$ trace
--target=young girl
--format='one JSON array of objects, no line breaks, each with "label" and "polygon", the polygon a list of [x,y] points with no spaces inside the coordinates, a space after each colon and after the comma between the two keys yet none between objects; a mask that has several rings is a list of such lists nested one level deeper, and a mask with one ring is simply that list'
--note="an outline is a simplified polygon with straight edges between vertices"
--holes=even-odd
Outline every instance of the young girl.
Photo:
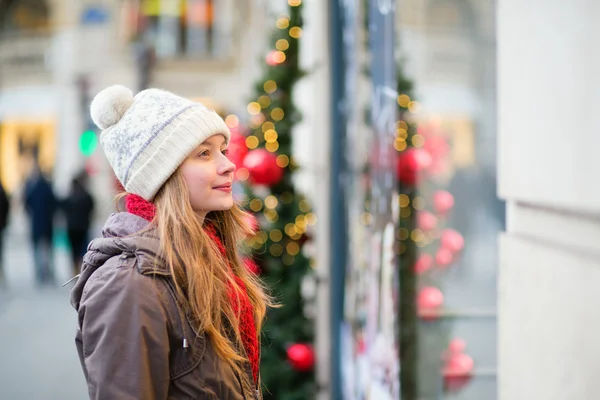
[{"label": "young girl", "polygon": [[232,180],[235,167],[225,156],[230,134],[225,122],[212,110],[168,92],[156,89],[144,90],[135,96],[124,86],[112,86],[99,93],[91,104],[91,117],[102,131],[100,140],[109,162],[124,189],[127,211],[111,215],[105,225],[102,237],[91,242],[85,256],[81,274],[71,294],[71,302],[78,312],[77,348],[92,399],[146,400],[151,399],[261,399],[259,371],[259,334],[267,306],[273,305],[258,280],[244,268],[236,251],[237,243],[250,231],[244,222],[244,213],[232,198]]}]

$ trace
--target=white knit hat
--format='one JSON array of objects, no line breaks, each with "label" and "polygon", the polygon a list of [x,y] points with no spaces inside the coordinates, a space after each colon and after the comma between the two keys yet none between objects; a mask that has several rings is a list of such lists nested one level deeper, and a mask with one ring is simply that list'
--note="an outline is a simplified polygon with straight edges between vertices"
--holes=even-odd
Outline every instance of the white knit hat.
[{"label": "white knit hat", "polygon": [[224,135],[228,143],[230,136],[229,129],[221,117],[214,111],[200,104],[159,89],[148,89],[140,92],[134,97],[131,90],[121,85],[107,87],[97,94],[91,104],[91,118],[102,131],[100,140],[107,158],[117,177],[127,192],[139,195],[150,202],[157,192],[191,152],[209,137],[218,134]]}]

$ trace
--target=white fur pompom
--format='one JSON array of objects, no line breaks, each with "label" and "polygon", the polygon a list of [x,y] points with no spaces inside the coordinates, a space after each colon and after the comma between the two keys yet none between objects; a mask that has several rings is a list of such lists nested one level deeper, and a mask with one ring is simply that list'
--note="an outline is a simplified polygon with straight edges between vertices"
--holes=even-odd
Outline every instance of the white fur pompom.
[{"label": "white fur pompom", "polygon": [[91,116],[93,121],[100,129],[104,130],[116,124],[126,112],[133,102],[134,98],[132,91],[126,87],[121,85],[115,85],[107,88],[98,93],[93,100],[90,107]]}]

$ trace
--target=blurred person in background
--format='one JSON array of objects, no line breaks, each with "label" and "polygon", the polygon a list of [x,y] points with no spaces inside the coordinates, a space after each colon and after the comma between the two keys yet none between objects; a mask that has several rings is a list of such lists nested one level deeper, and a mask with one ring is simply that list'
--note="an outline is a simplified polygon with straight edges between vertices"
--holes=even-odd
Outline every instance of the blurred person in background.
[{"label": "blurred person in background", "polygon": [[222,118],[211,109],[165,91],[150,88],[135,95],[124,86],[112,86],[97,94],[91,105],[92,118],[102,131],[101,142],[111,167],[126,191],[123,195],[127,211],[111,215],[104,226],[103,237],[92,241],[85,256],[81,274],[71,293],[71,303],[78,312],[79,329],[76,334],[76,342],[91,399],[200,399],[206,398],[239,400],[260,398],[259,360],[260,332],[267,307],[273,305],[257,277],[246,270],[238,254],[238,242],[252,230],[245,221],[245,214],[232,197],[232,183],[235,166],[226,156],[230,133]]},{"label": "blurred person in background", "polygon": [[74,276],[78,274],[80,269],[87,246],[89,237],[89,232],[95,204],[92,196],[87,189],[88,175],[83,171],[72,179],[70,191],[67,197],[59,203],[66,219],[67,229],[67,234],[71,250],[71,257]]},{"label": "blurred person in background", "polygon": [[0,285],[4,282],[3,253],[3,240],[4,232],[8,224],[9,213],[10,207],[10,202],[7,194],[4,189],[0,181]]},{"label": "blurred person in background", "polygon": [[34,254],[35,272],[35,277],[37,285],[54,284],[53,249],[53,239],[54,217],[57,206],[57,202],[53,190],[51,182],[46,179],[39,166],[35,164],[31,175],[25,184],[24,193],[24,205],[30,221],[30,236]]}]

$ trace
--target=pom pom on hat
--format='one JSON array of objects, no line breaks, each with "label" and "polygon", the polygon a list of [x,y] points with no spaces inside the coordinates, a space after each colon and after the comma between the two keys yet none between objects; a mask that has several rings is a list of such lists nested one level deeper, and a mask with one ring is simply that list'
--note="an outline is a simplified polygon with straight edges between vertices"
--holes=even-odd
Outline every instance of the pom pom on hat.
[{"label": "pom pom on hat", "polygon": [[134,96],[131,90],[124,86],[120,85],[115,85],[107,88],[98,93],[93,100],[90,107],[90,111],[93,122],[101,129],[104,130],[118,123],[119,121],[134,101]]}]

